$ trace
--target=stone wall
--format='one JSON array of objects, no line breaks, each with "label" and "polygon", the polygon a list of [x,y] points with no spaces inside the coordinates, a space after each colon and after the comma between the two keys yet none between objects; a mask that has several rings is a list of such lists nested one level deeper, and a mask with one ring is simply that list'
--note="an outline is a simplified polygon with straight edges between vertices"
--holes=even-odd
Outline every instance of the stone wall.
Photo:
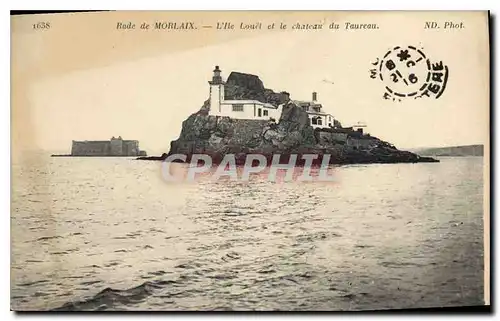
[{"label": "stone wall", "polygon": [[348,134],[344,133],[340,133],[324,131],[319,131],[318,134],[318,143],[321,144],[342,144],[342,145],[347,143]]},{"label": "stone wall", "polygon": [[139,142],[136,140],[129,140],[113,139],[109,141],[73,141],[72,146],[71,155],[74,156],[140,156],[145,156],[146,153],[144,151],[140,151],[139,146]]},{"label": "stone wall", "polygon": [[368,149],[376,147],[378,145],[378,141],[374,139],[363,139],[348,137],[347,142],[347,146],[353,147],[357,149]]},{"label": "stone wall", "polygon": [[123,142],[122,153],[123,155],[130,156],[135,156],[139,155],[140,152],[139,147],[139,142],[136,140],[124,140]]},{"label": "stone wall", "polygon": [[123,142],[120,137],[120,139],[116,139],[113,137],[110,142],[110,155],[115,156],[119,156],[123,155]]},{"label": "stone wall", "polygon": [[110,141],[72,141],[72,148],[71,155],[76,156],[91,156],[108,155],[110,152]]}]

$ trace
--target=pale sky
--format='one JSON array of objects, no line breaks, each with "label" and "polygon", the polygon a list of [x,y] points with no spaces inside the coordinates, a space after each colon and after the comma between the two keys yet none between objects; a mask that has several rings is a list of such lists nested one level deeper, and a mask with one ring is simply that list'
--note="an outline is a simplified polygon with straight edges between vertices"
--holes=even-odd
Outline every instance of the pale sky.
[{"label": "pale sky", "polygon": [[[232,70],[258,75],[266,87],[278,91],[289,91],[292,99],[307,100],[315,90],[325,111],[332,114],[346,126],[360,120],[368,124],[368,132],[401,148],[479,144],[486,144],[488,137],[489,53],[485,14],[475,13],[463,14],[411,13],[394,12],[369,15],[365,13],[323,14],[308,20],[336,20],[342,30],[239,33],[218,37],[221,31],[210,30],[212,37],[202,43],[199,37],[183,37],[182,43],[195,43],[170,51],[169,42],[182,41],[165,31],[142,39],[138,30],[135,34],[115,31],[101,34],[94,28],[87,34],[71,32],[72,25],[58,32],[30,33],[21,28],[25,22],[13,21],[13,99],[12,103],[14,144],[51,151],[70,152],[71,140],[106,140],[114,136],[139,140],[141,148],[152,154],[168,151],[170,142],[178,137],[183,120],[201,107],[209,92],[208,81],[215,65],[219,65],[225,79]],[[444,61],[450,71],[447,88],[442,97],[394,102],[382,99],[384,84],[369,77],[370,63],[396,45],[413,45],[421,48],[432,61]],[[451,18],[465,22],[466,28],[462,30],[423,30],[424,21],[446,21]],[[380,29],[373,31],[342,31],[344,21],[378,22]],[[77,46],[85,46],[89,55],[73,54]],[[296,21],[298,16],[286,17],[272,14],[269,18]],[[103,57],[98,51],[107,51],[107,61]],[[117,19],[108,15],[109,25]],[[226,12],[227,19],[241,19],[232,17]],[[144,54],[139,50],[143,44],[144,39]],[[130,20],[136,15],[128,13]]]}]

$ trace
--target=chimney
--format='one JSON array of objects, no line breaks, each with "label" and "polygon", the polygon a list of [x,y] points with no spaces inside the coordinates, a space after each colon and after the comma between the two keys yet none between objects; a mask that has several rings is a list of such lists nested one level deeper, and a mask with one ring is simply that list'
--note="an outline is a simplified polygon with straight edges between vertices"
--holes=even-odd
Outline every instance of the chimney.
[{"label": "chimney", "polygon": [[315,102],[317,101],[317,92],[313,92],[312,95],[312,101]]}]

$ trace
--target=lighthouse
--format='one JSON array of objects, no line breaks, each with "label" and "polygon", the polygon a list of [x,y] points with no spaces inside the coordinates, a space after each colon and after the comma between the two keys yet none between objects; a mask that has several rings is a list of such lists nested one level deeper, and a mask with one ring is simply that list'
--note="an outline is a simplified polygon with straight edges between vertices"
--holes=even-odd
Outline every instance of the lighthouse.
[{"label": "lighthouse", "polygon": [[[281,115],[283,104],[273,104],[253,99],[248,99],[251,97],[240,97],[240,99],[225,99],[225,87],[226,83],[221,76],[221,69],[216,65],[213,71],[212,79],[208,81],[210,89],[209,101],[210,105],[209,112],[209,116],[225,117],[229,117],[233,119],[264,120],[279,120]],[[243,73],[235,72],[233,77],[238,77],[244,81],[242,82],[249,82],[249,79],[254,80],[259,78],[257,76]],[[233,74],[232,72],[228,79],[230,79]]]},{"label": "lighthouse", "polygon": [[220,115],[222,111],[221,108],[221,103],[224,99],[224,86],[225,84],[222,79],[221,75],[221,71],[218,65],[214,67],[212,79],[209,83],[210,87],[210,108],[211,114],[216,115]]}]

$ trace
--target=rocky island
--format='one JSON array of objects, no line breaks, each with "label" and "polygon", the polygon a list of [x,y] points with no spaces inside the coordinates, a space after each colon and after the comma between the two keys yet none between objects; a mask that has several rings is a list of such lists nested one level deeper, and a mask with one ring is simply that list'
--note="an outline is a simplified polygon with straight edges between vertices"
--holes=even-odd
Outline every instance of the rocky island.
[{"label": "rocky island", "polygon": [[188,162],[193,154],[205,154],[211,156],[214,163],[220,162],[226,154],[235,154],[237,164],[243,164],[247,154],[262,154],[270,161],[275,154],[281,154],[281,160],[286,162],[290,155],[297,154],[299,161],[304,154],[318,154],[317,162],[321,162],[324,155],[330,154],[330,164],[404,163],[433,162],[439,161],[430,157],[423,157],[408,151],[399,150],[391,144],[368,134],[363,133],[363,129],[344,128],[337,119],[329,127],[315,128],[311,123],[310,115],[299,102],[292,100],[287,92],[276,92],[265,88],[258,76],[237,72],[232,72],[225,83],[220,80],[218,65],[211,83],[224,85],[222,92],[225,101],[234,103],[236,101],[260,103],[272,106],[280,106],[281,113],[279,119],[239,119],[227,116],[214,116],[210,111],[213,99],[206,100],[199,111],[189,116],[182,124],[182,128],[179,138],[171,142],[169,153],[158,157],[143,157],[138,159],[163,160],[171,154],[185,154]]}]

